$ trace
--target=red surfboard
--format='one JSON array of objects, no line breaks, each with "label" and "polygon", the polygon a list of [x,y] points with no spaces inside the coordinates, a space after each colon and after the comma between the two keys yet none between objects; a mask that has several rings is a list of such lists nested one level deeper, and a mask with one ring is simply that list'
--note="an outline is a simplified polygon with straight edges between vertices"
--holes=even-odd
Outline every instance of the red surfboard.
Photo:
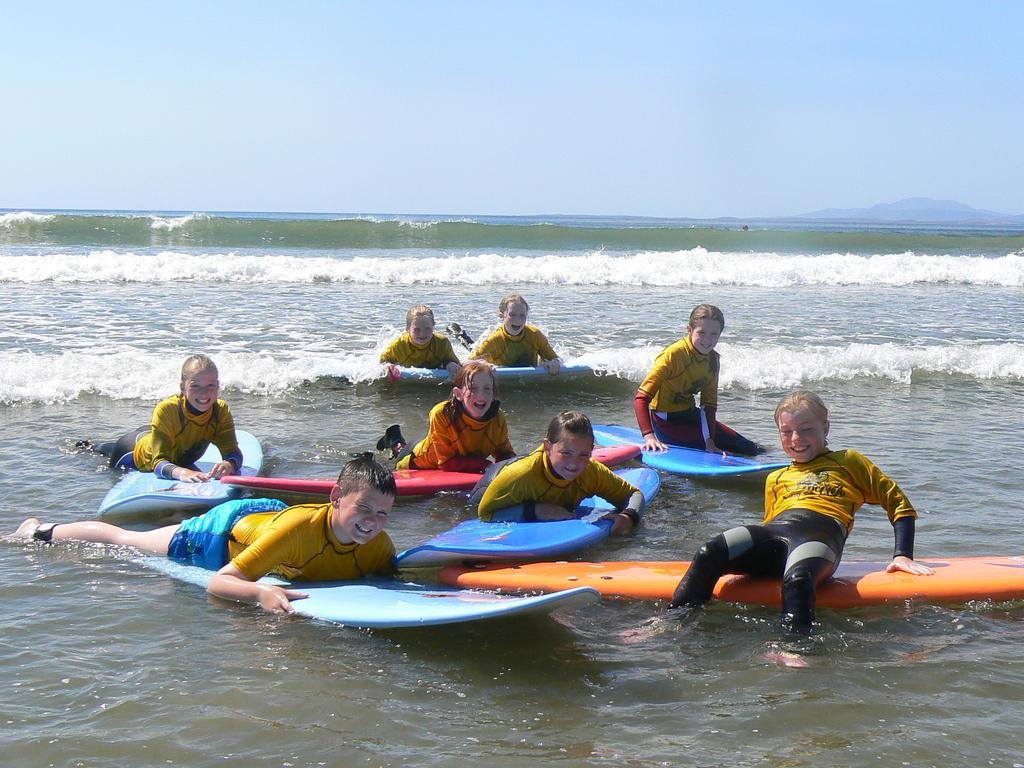
[{"label": "red surfboard", "polygon": [[[474,473],[411,469],[394,471],[398,496],[430,495],[442,491],[460,491],[471,490],[480,479],[481,474]],[[252,488],[264,491],[275,491],[308,495],[328,495],[336,479],[317,479],[241,476],[228,475],[219,479],[221,483]],[[595,448],[592,458],[608,466],[614,467],[635,459],[641,454],[637,446],[623,445]]]}]

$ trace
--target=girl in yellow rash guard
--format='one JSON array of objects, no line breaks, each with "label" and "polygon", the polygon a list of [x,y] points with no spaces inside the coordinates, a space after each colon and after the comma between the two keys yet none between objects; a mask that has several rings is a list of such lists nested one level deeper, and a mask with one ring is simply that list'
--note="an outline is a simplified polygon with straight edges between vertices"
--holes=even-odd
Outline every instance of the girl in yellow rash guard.
[{"label": "girl in yellow rash guard", "polygon": [[445,337],[435,332],[435,319],[432,310],[424,305],[418,305],[411,308],[406,314],[406,332],[392,341],[380,356],[380,361],[389,365],[389,376],[395,379],[395,373],[390,366],[399,365],[410,367],[434,369],[445,368],[453,380],[459,371],[461,364],[453,349],[450,341]]},{"label": "girl in yellow rash guard", "polygon": [[471,495],[471,502],[478,505],[478,516],[485,521],[531,522],[570,519],[574,517],[577,505],[584,499],[596,495],[614,504],[617,510],[605,516],[613,518],[613,534],[627,532],[639,524],[645,503],[641,491],[592,458],[594,439],[592,424],[586,415],[577,411],[564,411],[551,421],[543,445],[528,456],[504,462],[488,470]]},{"label": "girl in yellow rash guard", "polygon": [[495,400],[496,386],[492,366],[482,361],[472,361],[464,365],[456,378],[450,399],[436,405],[430,412],[427,436],[410,450],[404,444],[398,426],[392,426],[378,444],[378,448],[390,447],[398,459],[396,469],[442,469],[450,471],[482,472],[490,465],[489,456],[501,461],[514,456],[515,452],[509,440],[507,423],[499,401]]},{"label": "girl in yellow rash guard", "polygon": [[471,357],[482,359],[496,366],[521,367],[533,367],[541,364],[553,375],[560,372],[561,362],[545,335],[534,326],[526,323],[530,307],[520,294],[512,293],[502,299],[499,304],[500,327],[478,345]]},{"label": "girl in yellow rash guard", "polygon": [[732,528],[710,540],[698,551],[675,592],[671,606],[701,605],[710,600],[717,580],[726,573],[782,577],[782,615],[797,631],[808,632],[814,618],[815,591],[818,583],[832,575],[838,565],[857,510],[866,502],[884,507],[895,531],[895,553],[886,571],[925,575],[933,573],[930,568],[913,560],[916,512],[901,488],[866,457],[853,450],[832,451],[827,447],[828,409],[816,393],[801,390],[784,398],[776,408],[775,419],[784,451],[793,459],[791,466],[775,471],[766,479],[764,524]]},{"label": "girl in yellow rash guard", "polygon": [[[155,407],[150,425],[122,435],[118,440],[98,446],[98,450],[109,457],[111,467],[121,467],[153,472],[162,477],[190,482],[201,482],[236,472],[241,468],[243,457],[238,445],[232,414],[228,404],[218,397],[220,387],[218,370],[212,359],[205,355],[196,354],[187,358],[181,369],[180,392],[163,400]],[[201,472],[193,466],[212,442],[219,450],[223,459],[206,472]]]},{"label": "girl in yellow rash guard", "polygon": [[[720,358],[714,349],[724,329],[724,314],[717,306],[702,303],[694,308],[689,317],[686,337],[662,350],[634,396],[634,410],[644,441],[644,450],[662,451],[673,445],[715,452],[724,451],[753,456],[764,451],[759,446],[716,420]],[[695,395],[700,395],[700,408],[695,403]]]}]

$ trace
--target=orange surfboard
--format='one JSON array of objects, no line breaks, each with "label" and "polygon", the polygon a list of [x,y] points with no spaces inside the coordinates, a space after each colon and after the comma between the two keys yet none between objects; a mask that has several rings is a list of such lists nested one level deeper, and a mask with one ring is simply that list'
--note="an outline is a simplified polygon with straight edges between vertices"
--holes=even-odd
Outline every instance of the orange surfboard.
[{"label": "orange surfboard", "polygon": [[[818,586],[816,603],[818,607],[841,608],[912,600],[926,603],[951,604],[983,599],[998,601],[1024,599],[1024,556],[996,557],[926,558],[918,560],[934,569],[935,575],[925,576],[884,572],[888,562],[842,562],[833,577]],[[445,567],[440,573],[441,582],[456,586],[508,590],[549,592],[582,586],[593,587],[606,596],[669,600],[690,562],[564,562],[534,563],[515,566]],[[716,598],[727,601],[780,606],[780,580],[729,575],[720,579],[714,590]]]}]

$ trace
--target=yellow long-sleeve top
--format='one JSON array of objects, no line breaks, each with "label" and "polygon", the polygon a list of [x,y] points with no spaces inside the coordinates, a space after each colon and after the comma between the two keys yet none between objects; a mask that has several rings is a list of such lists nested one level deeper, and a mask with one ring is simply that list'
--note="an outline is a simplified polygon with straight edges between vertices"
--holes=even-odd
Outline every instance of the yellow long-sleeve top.
[{"label": "yellow long-sleeve top", "polygon": [[891,523],[905,517],[917,519],[917,513],[900,487],[869,459],[854,450],[826,451],[810,462],[793,464],[770,474],[766,481],[764,523],[768,522],[786,510],[797,508],[808,509],[838,520],[849,532],[853,526],[855,513],[865,503],[881,505],[886,511]]},{"label": "yellow long-sleeve top", "polygon": [[694,396],[699,393],[701,405],[717,408],[720,357],[714,350],[705,355],[698,353],[688,336],[666,348],[657,356],[652,367],[637,390],[649,398],[651,411],[676,412],[689,410],[695,407]]},{"label": "yellow long-sleeve top", "polygon": [[449,339],[435,332],[426,344],[418,345],[413,342],[410,334],[406,332],[392,341],[379,357],[381,362],[411,367],[426,368],[445,368],[449,362],[459,363]]},{"label": "yellow long-sleeve top", "polygon": [[238,443],[231,411],[227,403],[220,399],[206,412],[197,414],[192,411],[183,395],[177,394],[166,398],[155,407],[151,421],[151,430],[136,442],[133,453],[134,466],[141,471],[151,471],[167,476],[166,465],[177,466],[189,466],[199,459],[208,446],[212,443],[217,446],[223,459],[234,461],[238,470],[242,465],[242,456]]},{"label": "yellow long-sleeve top", "polygon": [[487,488],[479,504],[478,515],[481,520],[490,521],[496,511],[528,502],[557,504],[571,511],[584,499],[596,495],[621,508],[638,489],[598,462],[591,460],[580,476],[573,480],[566,480],[556,475],[552,468],[548,454],[541,446],[531,454],[503,467]]},{"label": "yellow long-sleeve top", "polygon": [[548,361],[557,357],[546,336],[535,326],[527,324],[521,333],[515,336],[509,335],[503,325],[480,343],[472,353],[471,358],[482,359],[496,366],[523,367],[533,367],[538,365],[540,361]]},{"label": "yellow long-sleeve top", "polygon": [[403,458],[397,465],[397,469],[440,469],[445,462],[455,457],[473,457],[483,459],[493,456],[497,461],[516,455],[509,439],[507,423],[498,401],[494,402],[483,420],[476,420],[467,415],[460,405],[456,406],[458,413],[453,415],[447,407],[450,401],[444,401],[434,406],[429,413],[428,435],[414,447],[412,454]]},{"label": "yellow long-sleeve top", "polygon": [[372,574],[388,574],[393,571],[394,545],[387,533],[382,531],[365,544],[341,544],[335,535],[330,523],[332,504],[294,505],[278,512],[255,513],[244,516],[232,528],[228,549],[231,562],[246,578],[255,580],[271,572],[289,579],[308,581],[355,579]]}]

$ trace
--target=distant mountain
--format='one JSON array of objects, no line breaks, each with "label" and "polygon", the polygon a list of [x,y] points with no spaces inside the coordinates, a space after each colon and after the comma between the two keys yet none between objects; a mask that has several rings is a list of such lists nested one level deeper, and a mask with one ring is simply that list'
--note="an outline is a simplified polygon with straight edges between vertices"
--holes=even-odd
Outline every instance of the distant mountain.
[{"label": "distant mountain", "polygon": [[799,215],[794,217],[798,219],[875,221],[884,222],[938,222],[979,223],[1024,222],[1024,216],[1020,216],[980,209],[955,201],[917,197],[900,200],[892,203],[877,204],[869,208],[851,208],[847,209],[829,208]]}]

